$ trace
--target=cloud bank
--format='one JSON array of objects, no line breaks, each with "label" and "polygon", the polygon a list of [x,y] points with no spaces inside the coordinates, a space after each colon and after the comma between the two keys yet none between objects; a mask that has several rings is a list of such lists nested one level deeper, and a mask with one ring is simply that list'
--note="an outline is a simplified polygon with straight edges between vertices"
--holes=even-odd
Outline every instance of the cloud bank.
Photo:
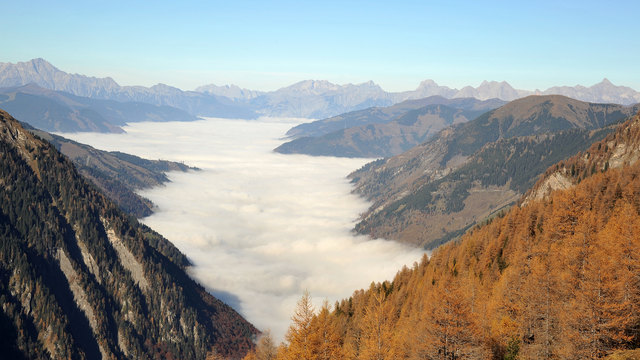
[{"label": "cloud bank", "polygon": [[345,178],[347,174],[365,164],[368,160],[276,154],[272,152],[285,132],[299,121],[291,119],[262,119],[258,121],[208,119],[186,123],[136,123],[125,127],[127,134],[103,134],[83,133],[62,135],[104,150],[118,150],[147,158],[180,161],[199,167],[203,171],[168,174],[172,183],[141,192],[158,206],[155,214],[142,221],[169,239],[193,261],[192,275],[210,291],[226,301],[260,329],[271,329],[274,336],[283,339],[296,303],[305,289],[309,290],[317,307],[325,298],[331,303],[351,295],[354,290],[367,287],[371,282],[391,279],[403,265],[411,265],[422,256],[422,251],[389,241],[369,239],[351,234],[357,216],[369,206],[364,200],[350,193],[351,186]]}]

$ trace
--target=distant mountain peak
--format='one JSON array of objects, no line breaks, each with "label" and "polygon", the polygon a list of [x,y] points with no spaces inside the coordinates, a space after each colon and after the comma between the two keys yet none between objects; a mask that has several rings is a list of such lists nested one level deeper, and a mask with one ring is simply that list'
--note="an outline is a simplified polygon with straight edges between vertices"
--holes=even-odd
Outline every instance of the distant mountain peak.
[{"label": "distant mountain peak", "polygon": [[[351,85],[353,86],[358,88],[375,89],[373,90],[383,91],[381,87],[378,84],[371,80],[369,80],[369,81],[358,84]],[[352,84],[350,84],[346,85],[348,86]]]},{"label": "distant mountain peak", "polygon": [[434,80],[430,79],[426,79],[426,80],[421,81],[418,87],[418,89],[433,89],[440,88],[441,86],[437,84]]},{"label": "distant mountain peak", "polygon": [[157,84],[152,86],[151,89],[178,89],[174,87],[163,83],[159,83]]},{"label": "distant mountain peak", "polygon": [[495,86],[499,86],[504,87],[513,88],[509,83],[503,80],[504,81],[499,81],[491,80],[493,81],[484,80],[480,85],[478,88],[482,87]]},{"label": "distant mountain peak", "polygon": [[[26,64],[30,64],[35,68],[47,68],[54,69],[59,71],[60,70],[44,59],[42,58],[36,58],[24,63]],[[20,64],[22,63],[17,63]]]},{"label": "distant mountain peak", "polygon": [[293,84],[293,85],[284,88],[282,89],[303,90],[330,90],[334,89],[339,86],[326,80],[319,80],[307,79],[309,80],[304,80]]},{"label": "distant mountain peak", "polygon": [[426,79],[420,82],[419,87],[427,86],[438,85],[433,79]]},{"label": "distant mountain peak", "polygon": [[453,96],[454,98],[471,97],[482,100],[496,98],[509,101],[517,99],[530,94],[530,91],[516,90],[510,84],[505,81],[497,82],[499,81],[489,81],[485,80],[476,88],[469,86],[464,87]]},{"label": "distant mountain peak", "polygon": [[609,85],[614,86],[613,82],[612,84],[606,77],[598,84],[607,85]]},{"label": "distant mountain peak", "polygon": [[223,96],[233,100],[250,100],[264,94],[263,92],[257,91],[241,88],[237,85],[233,84],[217,85],[213,84],[197,87],[194,91],[218,96]]}]

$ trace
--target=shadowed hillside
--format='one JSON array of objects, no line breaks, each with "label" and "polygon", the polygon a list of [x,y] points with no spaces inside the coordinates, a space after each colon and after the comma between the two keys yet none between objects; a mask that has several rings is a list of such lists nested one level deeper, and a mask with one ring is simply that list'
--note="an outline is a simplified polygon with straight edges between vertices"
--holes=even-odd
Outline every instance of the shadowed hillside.
[{"label": "shadowed hillside", "polygon": [[174,358],[202,359],[215,353],[229,358],[239,358],[253,346],[251,339],[258,331],[232,309],[212,296],[186,274],[188,259],[166,239],[126,215],[81,176],[70,162],[51,145],[23,129],[17,121],[4,112],[0,112],[0,262],[0,325],[4,339],[0,343],[3,353],[28,358],[129,358],[133,359]]}]

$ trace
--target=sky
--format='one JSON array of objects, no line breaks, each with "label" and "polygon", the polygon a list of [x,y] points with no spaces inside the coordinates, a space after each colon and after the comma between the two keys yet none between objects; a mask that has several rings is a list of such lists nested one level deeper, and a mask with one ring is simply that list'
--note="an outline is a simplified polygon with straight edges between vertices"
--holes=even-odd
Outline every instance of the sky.
[{"label": "sky", "polygon": [[451,87],[476,86],[483,80],[507,81],[516,88],[532,90],[561,85],[593,85],[606,77],[615,84],[640,89],[640,43],[637,26],[640,1],[571,1],[553,0],[531,1],[332,1],[118,1],[30,1],[3,1],[2,8],[0,62],[17,62],[42,57],[66,72],[102,77],[110,76],[122,85],[151,85],[164,83],[188,90],[207,84],[234,84],[254,90],[274,90],[305,79],[322,79],[341,84],[374,81],[388,91],[413,90],[426,78]]},{"label": "sky", "polygon": [[261,330],[270,329],[278,341],[282,340],[297,302],[307,289],[318,309],[326,298],[330,304],[350,296],[356,290],[369,287],[372,282],[391,280],[404,264],[409,267],[423,256],[423,250],[384,240],[373,240],[351,233],[358,215],[370,205],[351,191],[352,186],[345,176],[370,160],[278,154],[271,151],[281,143],[281,137],[295,122],[271,119],[252,121],[220,119],[210,119],[196,122],[134,123],[125,127],[126,134],[73,133],[64,136],[106,150],[118,150],[152,159],[158,158],[179,161],[201,168],[198,172],[170,173],[171,183],[141,192],[158,206],[155,213],[142,221],[166,237],[188,256],[194,265],[189,272],[211,292],[232,306]]}]

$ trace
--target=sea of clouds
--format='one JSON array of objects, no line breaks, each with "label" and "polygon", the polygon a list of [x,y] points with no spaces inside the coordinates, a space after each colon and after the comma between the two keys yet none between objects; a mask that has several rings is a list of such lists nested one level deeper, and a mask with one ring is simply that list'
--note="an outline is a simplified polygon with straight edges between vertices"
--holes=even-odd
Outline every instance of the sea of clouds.
[{"label": "sea of clouds", "polygon": [[331,303],[351,295],[354,290],[368,287],[372,281],[390,280],[403,265],[410,266],[422,256],[422,251],[390,241],[370,239],[351,233],[358,215],[369,206],[364,200],[350,193],[351,186],[345,176],[370,160],[276,154],[272,150],[282,142],[281,138],[288,129],[301,121],[293,119],[230,120],[226,119],[207,119],[195,122],[139,123],[127,125],[125,134],[74,133],[61,135],[103,150],[118,150],[150,159],[163,159],[183,162],[202,169],[198,171],[168,173],[171,183],[140,192],[157,204],[156,213],[141,220],[174,243],[194,263],[190,273],[211,292],[231,305],[261,330],[270,329],[276,338],[283,339],[296,303],[305,289],[310,292],[317,307],[326,299]]}]

